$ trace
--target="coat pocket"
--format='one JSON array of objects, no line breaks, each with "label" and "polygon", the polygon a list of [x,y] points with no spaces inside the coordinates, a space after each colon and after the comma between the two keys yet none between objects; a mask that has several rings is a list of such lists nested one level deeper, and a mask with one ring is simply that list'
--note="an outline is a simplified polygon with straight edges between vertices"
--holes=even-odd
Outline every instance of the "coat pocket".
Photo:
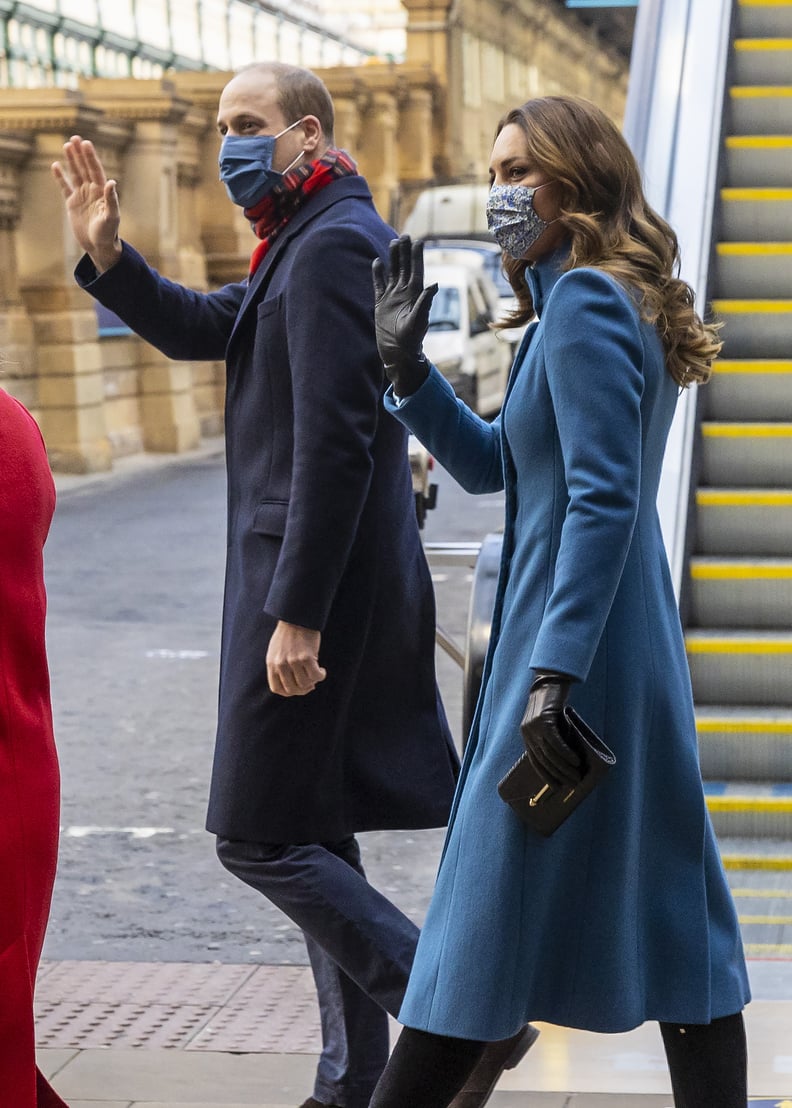
[{"label": "coat pocket", "polygon": [[257,534],[283,537],[288,513],[288,501],[274,500],[261,502],[256,509],[254,516],[252,530]]}]

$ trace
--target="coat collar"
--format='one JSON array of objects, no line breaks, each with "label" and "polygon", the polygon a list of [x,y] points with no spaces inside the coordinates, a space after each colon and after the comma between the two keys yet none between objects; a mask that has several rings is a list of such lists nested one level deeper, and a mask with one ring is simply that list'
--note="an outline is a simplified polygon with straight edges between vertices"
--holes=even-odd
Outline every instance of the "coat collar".
[{"label": "coat collar", "polygon": [[543,307],[553,287],[561,275],[562,268],[569,256],[571,247],[567,241],[557,249],[526,268],[525,273],[525,279],[531,293],[533,304],[537,317],[541,316]]},{"label": "coat collar", "polygon": [[251,304],[256,301],[258,292],[266,285],[276,262],[291,239],[303,229],[307,224],[339,201],[351,198],[371,201],[372,197],[367,183],[363,177],[357,175],[337,179],[315,194],[299,209],[287,226],[277,238],[275,242],[250,280],[234,324],[229,341],[237,330],[241,319]]}]

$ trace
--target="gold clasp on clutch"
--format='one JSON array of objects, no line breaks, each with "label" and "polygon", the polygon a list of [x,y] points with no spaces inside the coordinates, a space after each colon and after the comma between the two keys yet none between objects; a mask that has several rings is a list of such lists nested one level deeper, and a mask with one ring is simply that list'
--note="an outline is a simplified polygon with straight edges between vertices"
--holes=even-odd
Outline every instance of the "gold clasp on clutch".
[{"label": "gold clasp on clutch", "polygon": [[573,787],[569,792],[563,799],[562,803],[567,803],[574,794],[576,790],[576,787]]},{"label": "gold clasp on clutch", "polygon": [[541,790],[530,799],[529,804],[530,807],[535,807],[539,802],[546,792],[550,790],[550,784],[545,784]]}]

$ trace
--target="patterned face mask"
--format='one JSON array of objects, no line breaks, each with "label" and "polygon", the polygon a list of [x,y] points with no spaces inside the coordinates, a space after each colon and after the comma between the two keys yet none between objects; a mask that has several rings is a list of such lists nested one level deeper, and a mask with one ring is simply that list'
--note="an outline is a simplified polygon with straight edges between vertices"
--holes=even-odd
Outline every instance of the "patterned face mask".
[{"label": "patterned face mask", "polygon": [[488,227],[502,249],[514,259],[521,259],[552,221],[544,221],[534,210],[533,198],[536,191],[549,182],[544,182],[541,186],[531,187],[520,185],[492,185],[487,199],[486,210]]}]

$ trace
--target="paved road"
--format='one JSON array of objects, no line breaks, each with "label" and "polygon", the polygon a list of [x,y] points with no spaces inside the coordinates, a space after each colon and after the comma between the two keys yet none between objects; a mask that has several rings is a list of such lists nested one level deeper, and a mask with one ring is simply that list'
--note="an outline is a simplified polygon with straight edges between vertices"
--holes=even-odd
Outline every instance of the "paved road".
[{"label": "paved road", "polygon": [[[56,728],[63,778],[63,800],[61,865],[45,952],[48,958],[166,961],[305,962],[300,933],[276,910],[224,872],[214,856],[213,839],[203,829],[215,721],[221,591],[224,554],[224,471],[219,456],[153,468],[99,482],[73,483],[61,495],[46,556],[49,597],[49,646]],[[362,837],[370,878],[419,922],[430,894],[442,831],[368,834]],[[502,500],[497,497],[469,498],[441,473],[439,507],[430,515],[425,534],[427,541],[478,539],[501,524]],[[471,573],[466,567],[443,568],[436,572],[439,617],[449,632],[463,639]],[[440,682],[457,738],[460,730],[461,674],[449,658],[438,658]]]}]

